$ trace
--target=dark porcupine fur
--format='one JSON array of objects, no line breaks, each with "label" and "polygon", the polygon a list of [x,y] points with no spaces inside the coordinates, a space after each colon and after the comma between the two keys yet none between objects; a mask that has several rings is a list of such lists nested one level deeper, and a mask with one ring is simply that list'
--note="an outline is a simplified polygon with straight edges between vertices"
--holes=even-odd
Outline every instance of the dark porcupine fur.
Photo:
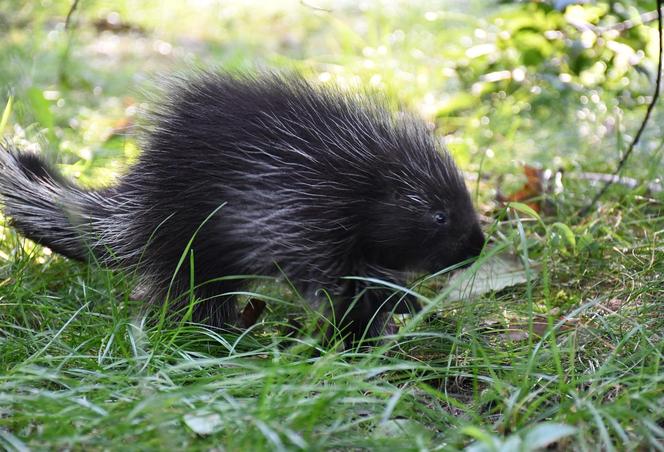
[{"label": "dark porcupine fur", "polygon": [[451,158],[422,120],[406,114],[395,115],[375,97],[314,86],[298,75],[205,73],[170,83],[165,99],[151,113],[139,160],[114,187],[88,191],[65,180],[38,155],[16,152],[8,143],[0,153],[0,194],[16,228],[29,238],[69,258],[84,260],[91,255],[104,265],[137,270],[143,293],[151,303],[162,303],[167,295],[181,308],[190,286],[189,261],[176,273],[177,264],[192,238],[196,303],[192,319],[216,326],[238,325],[238,313],[231,293],[240,289],[244,283],[239,279],[218,281],[226,275],[285,275],[310,303],[321,303],[321,288],[334,299],[332,317],[351,338],[378,336],[389,321],[390,312],[418,308],[413,300],[399,303],[388,288],[368,290],[369,282],[343,277],[354,276],[377,278],[402,285],[404,271],[435,271],[477,255],[485,242],[464,181]]}]

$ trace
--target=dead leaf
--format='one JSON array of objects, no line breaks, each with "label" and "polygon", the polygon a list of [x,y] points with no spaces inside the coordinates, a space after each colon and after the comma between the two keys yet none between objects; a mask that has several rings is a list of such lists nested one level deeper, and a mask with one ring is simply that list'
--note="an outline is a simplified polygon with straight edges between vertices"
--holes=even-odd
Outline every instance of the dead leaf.
[{"label": "dead leaf", "polygon": [[247,328],[254,325],[264,310],[266,306],[264,301],[251,298],[247,303],[241,313],[241,325],[245,328]]},{"label": "dead leaf", "polygon": [[506,196],[499,193],[497,197],[499,201],[504,203],[509,202],[520,202],[526,204],[534,210],[539,213],[541,209],[539,201],[535,201],[532,199],[541,197],[543,193],[543,187],[541,179],[541,170],[532,166],[525,164],[523,170],[527,180],[523,187],[517,191]]},{"label": "dead leaf", "polygon": [[119,33],[134,33],[143,35],[147,33],[144,28],[139,25],[123,21],[120,15],[116,12],[111,12],[106,16],[93,21],[93,26],[98,33],[106,32]]},{"label": "dead leaf", "polygon": [[472,299],[489,292],[502,290],[502,289],[527,282],[529,278],[534,279],[537,275],[537,269],[539,265],[531,261],[527,270],[521,261],[513,255],[507,254],[500,254],[487,259],[477,268],[472,267],[455,273],[449,279],[448,286],[454,287],[449,294],[448,300],[452,301]]},{"label": "dead leaf", "polygon": [[547,214],[555,212],[555,207],[551,202],[551,197],[546,195],[550,195],[562,192],[562,172],[545,169],[541,169],[524,163],[523,170],[526,177],[526,182],[522,188],[511,194],[503,195],[498,189],[497,200],[502,203],[513,202],[519,202],[527,205],[537,213],[543,212]]}]

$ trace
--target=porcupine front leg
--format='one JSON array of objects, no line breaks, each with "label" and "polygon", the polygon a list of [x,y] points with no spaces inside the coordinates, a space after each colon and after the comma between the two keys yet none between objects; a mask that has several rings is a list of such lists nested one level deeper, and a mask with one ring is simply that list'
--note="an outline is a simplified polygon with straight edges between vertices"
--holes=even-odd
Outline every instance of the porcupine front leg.
[{"label": "porcupine front leg", "polygon": [[358,281],[359,290],[364,290],[366,294],[365,297],[373,309],[394,314],[413,314],[421,311],[421,306],[418,300],[412,294],[390,287],[390,285],[395,286],[402,287],[406,286],[405,277],[400,273],[396,274],[388,269],[373,266],[368,269],[366,273],[372,275],[371,279],[376,281]]},{"label": "porcupine front leg", "polygon": [[[349,280],[343,293],[335,306],[334,314],[338,327],[342,334],[346,336],[345,343],[347,348],[363,340],[368,340],[385,335],[395,334],[398,329],[392,318],[392,314],[413,313],[419,311],[421,307],[418,302],[412,295],[399,292],[380,284],[361,280]],[[403,284],[393,281],[393,277],[387,272],[380,272],[374,269],[373,274],[380,273],[380,276],[373,278],[399,285]]]},{"label": "porcupine front leg", "polygon": [[358,295],[348,296],[343,297],[334,307],[334,316],[338,330],[340,331],[344,338],[344,343],[346,348],[350,348],[365,340],[370,340],[380,336],[392,334],[396,332],[396,326],[393,321],[391,313],[374,309],[373,295],[365,292]]}]

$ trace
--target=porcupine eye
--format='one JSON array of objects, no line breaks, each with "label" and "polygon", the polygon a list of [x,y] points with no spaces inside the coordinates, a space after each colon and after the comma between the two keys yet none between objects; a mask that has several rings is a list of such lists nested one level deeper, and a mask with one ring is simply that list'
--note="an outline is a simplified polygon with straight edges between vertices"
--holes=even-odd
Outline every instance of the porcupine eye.
[{"label": "porcupine eye", "polygon": [[433,216],[434,221],[438,224],[445,224],[447,221],[447,215],[443,212],[436,212]]}]

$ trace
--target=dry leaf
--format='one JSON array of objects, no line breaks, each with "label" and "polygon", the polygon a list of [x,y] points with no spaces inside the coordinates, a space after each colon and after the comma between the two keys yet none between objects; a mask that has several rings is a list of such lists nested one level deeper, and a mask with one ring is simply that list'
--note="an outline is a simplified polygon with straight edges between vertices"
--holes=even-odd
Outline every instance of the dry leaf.
[{"label": "dry leaf", "polygon": [[502,203],[511,202],[519,202],[527,205],[537,213],[553,213],[556,207],[550,203],[551,196],[544,196],[562,192],[562,172],[542,169],[524,163],[523,170],[526,177],[526,182],[522,188],[513,193],[506,195],[501,194],[499,189],[497,196],[497,200]]},{"label": "dry leaf", "polygon": [[456,273],[450,277],[448,286],[454,287],[449,294],[448,300],[453,301],[471,299],[492,291],[499,291],[507,287],[525,283],[530,279],[534,279],[537,275],[537,264],[531,261],[527,270],[522,262],[513,255],[501,254],[487,259],[476,269],[472,267]]}]

